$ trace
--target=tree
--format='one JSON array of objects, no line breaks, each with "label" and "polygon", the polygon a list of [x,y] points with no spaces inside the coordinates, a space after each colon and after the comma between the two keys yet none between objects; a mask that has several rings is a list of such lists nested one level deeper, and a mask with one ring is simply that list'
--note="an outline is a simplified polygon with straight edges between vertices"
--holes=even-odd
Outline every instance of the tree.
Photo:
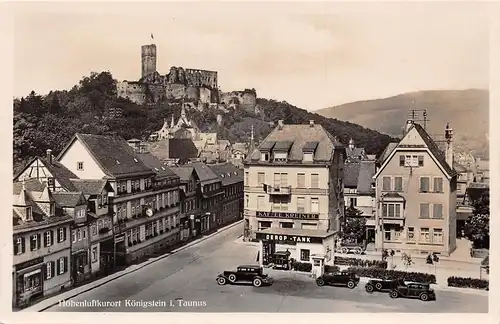
[{"label": "tree", "polygon": [[49,106],[48,111],[51,114],[57,114],[61,112],[61,107],[57,94],[54,94],[52,98],[52,100]]},{"label": "tree", "polygon": [[472,241],[475,248],[489,248],[489,244],[490,228],[489,224],[490,218],[490,211],[489,192],[485,190],[480,197],[472,202],[473,208],[473,214],[466,220],[465,225],[465,233],[467,238]]},{"label": "tree", "polygon": [[401,255],[401,259],[405,268],[406,269],[408,269],[412,264],[413,266],[414,262],[412,259],[411,255],[410,255],[406,253],[402,253]]},{"label": "tree", "polygon": [[352,206],[346,209],[346,210],[342,224],[341,236],[343,240],[348,241],[358,242],[363,241],[366,234],[366,218],[362,216],[362,212]]}]

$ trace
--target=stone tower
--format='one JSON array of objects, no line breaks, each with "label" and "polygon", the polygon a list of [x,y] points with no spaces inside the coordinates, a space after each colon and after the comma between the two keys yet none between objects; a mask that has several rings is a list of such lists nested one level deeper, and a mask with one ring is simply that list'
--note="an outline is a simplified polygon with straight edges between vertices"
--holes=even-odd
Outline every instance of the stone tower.
[{"label": "stone tower", "polygon": [[150,45],[145,45],[141,46],[142,69],[142,77],[143,77],[156,71],[156,68],[157,52],[155,43]]}]

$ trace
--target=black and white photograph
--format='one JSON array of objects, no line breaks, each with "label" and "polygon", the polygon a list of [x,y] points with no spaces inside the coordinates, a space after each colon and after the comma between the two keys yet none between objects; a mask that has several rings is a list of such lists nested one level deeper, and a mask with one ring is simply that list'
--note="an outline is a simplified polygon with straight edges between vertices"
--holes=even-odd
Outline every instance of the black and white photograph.
[{"label": "black and white photograph", "polygon": [[5,224],[6,243],[12,284],[11,312],[36,314],[38,318],[61,312],[96,313],[388,313],[489,313],[497,308],[490,301],[490,165],[499,165],[490,152],[490,89],[492,10],[498,10],[497,3],[469,2],[28,2],[10,3],[13,23],[13,144],[12,224]]}]

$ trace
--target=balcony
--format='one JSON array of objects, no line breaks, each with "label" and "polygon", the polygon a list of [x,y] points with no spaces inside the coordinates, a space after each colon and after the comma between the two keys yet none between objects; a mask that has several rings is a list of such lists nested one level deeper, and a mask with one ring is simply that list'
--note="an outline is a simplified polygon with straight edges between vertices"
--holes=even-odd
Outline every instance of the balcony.
[{"label": "balcony", "polygon": [[264,190],[267,194],[272,195],[290,195],[291,193],[291,186],[281,186],[275,187],[267,185],[268,186],[264,186]]}]

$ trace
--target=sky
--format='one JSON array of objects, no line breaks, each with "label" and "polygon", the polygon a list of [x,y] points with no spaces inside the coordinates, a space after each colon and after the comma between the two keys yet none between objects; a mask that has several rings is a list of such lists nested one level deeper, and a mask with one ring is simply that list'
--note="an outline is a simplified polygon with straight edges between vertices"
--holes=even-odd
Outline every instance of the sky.
[{"label": "sky", "polygon": [[26,96],[31,90],[43,94],[53,90],[69,89],[92,71],[109,70],[117,80],[138,80],[141,73],[140,45],[153,43],[157,45],[157,70],[162,74],[168,73],[171,66],[218,71],[219,85],[224,92],[254,87],[259,97],[286,101],[301,108],[315,110],[354,101],[382,98],[413,91],[441,89],[489,88],[489,24],[487,4],[460,2],[447,3],[427,2],[382,3],[368,2],[274,2],[204,2],[83,3],[16,3],[14,21],[14,97]]}]

